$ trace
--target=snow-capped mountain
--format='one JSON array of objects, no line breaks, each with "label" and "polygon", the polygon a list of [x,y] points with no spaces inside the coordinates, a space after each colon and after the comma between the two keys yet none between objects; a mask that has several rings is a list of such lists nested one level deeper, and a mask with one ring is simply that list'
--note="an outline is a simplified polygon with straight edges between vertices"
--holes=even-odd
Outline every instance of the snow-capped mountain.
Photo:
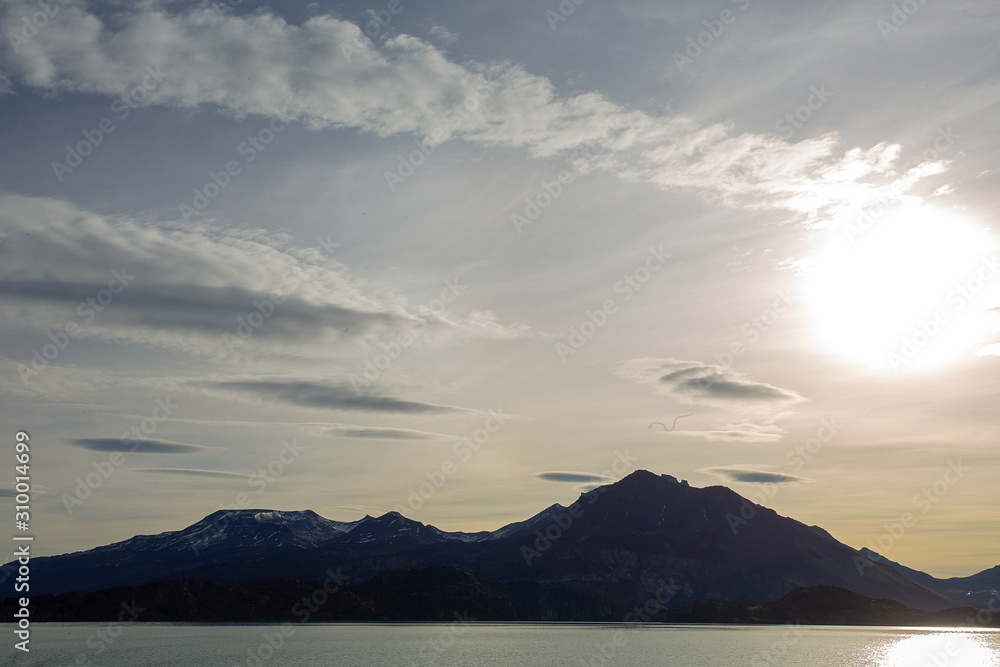
[{"label": "snow-capped mountain", "polygon": [[724,486],[697,488],[645,471],[639,471],[582,497],[569,508],[557,504],[524,521],[481,533],[449,533],[393,512],[348,522],[329,520],[311,511],[221,510],[182,530],[142,536],[83,552],[32,559],[32,596],[48,592],[89,591],[168,580],[199,580],[235,585],[261,580],[292,579],[315,582],[335,571],[349,581],[362,582],[391,570],[449,566],[495,581],[528,581],[620,601],[645,600],[651,584],[671,577],[683,586],[689,603],[699,599],[767,601],[777,599],[802,586],[836,586],[868,597],[893,599],[909,607],[929,611],[959,606],[955,598],[911,578],[887,564],[875,562],[823,532],[754,504]]}]

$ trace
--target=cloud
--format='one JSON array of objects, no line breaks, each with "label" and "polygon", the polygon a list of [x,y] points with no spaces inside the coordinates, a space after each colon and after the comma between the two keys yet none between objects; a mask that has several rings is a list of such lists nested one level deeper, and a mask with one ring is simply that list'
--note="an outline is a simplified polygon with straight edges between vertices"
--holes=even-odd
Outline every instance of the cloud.
[{"label": "cloud", "polygon": [[4,261],[0,267],[0,322],[39,329],[63,330],[71,323],[77,326],[77,335],[121,343],[137,343],[204,354],[231,356],[253,348],[256,359],[269,359],[268,354],[320,358],[331,356],[331,344],[374,345],[374,339],[395,336],[421,323],[440,337],[509,339],[532,335],[527,325],[504,326],[488,311],[474,311],[464,319],[445,312],[431,313],[421,306],[408,310],[406,297],[351,277],[348,268],[314,247],[296,247],[282,234],[180,223],[148,224],[125,216],[113,217],[94,214],[57,199],[0,194],[0,226],[10,233],[4,241]]},{"label": "cloud", "polygon": [[410,429],[368,426],[345,425],[336,426],[325,431],[336,437],[344,438],[365,439],[410,440],[445,438],[451,438],[447,435]]},{"label": "cloud", "polygon": [[[193,331],[218,337],[218,331],[230,331],[237,336],[238,318],[246,319],[257,310],[254,303],[266,303],[254,318],[262,318],[264,312],[281,314],[263,326],[246,325],[246,331],[260,338],[305,339],[327,330],[336,334],[349,331],[352,336],[361,336],[377,328],[401,323],[402,318],[388,313],[366,312],[332,304],[317,304],[281,294],[281,304],[270,301],[273,293],[248,291],[235,286],[213,287],[191,284],[153,286],[133,286],[122,289],[119,296],[114,297],[101,317],[103,325],[146,327],[162,330]],[[72,307],[96,298],[99,292],[107,291],[107,283],[0,280],[0,298],[40,305],[45,303],[60,304]],[[84,311],[96,314],[96,308],[84,305]]]},{"label": "cloud", "polygon": [[79,326],[79,335],[202,351],[226,349],[221,333],[259,343],[268,341],[360,339],[376,331],[401,329],[417,319],[404,310],[405,299],[382,292],[375,296],[363,284],[348,277],[346,267],[324,256],[318,249],[289,247],[286,237],[261,231],[198,227],[181,224],[155,226],[127,218],[96,215],[59,200],[0,194],[0,225],[11,234],[4,244],[5,257],[0,269],[0,311],[5,321],[62,330],[70,321]]},{"label": "cloud", "polygon": [[27,381],[23,380],[21,364],[7,358],[0,358],[0,392],[25,397],[42,397],[49,400],[71,401],[90,400],[94,395],[111,386],[107,374],[94,369],[67,364],[59,365],[51,363],[35,375],[29,375]]},{"label": "cloud", "polygon": [[253,476],[247,474],[216,470],[195,469],[181,468],[138,468],[136,469],[126,469],[127,472],[150,473],[155,473],[198,477],[233,478],[252,479]]},{"label": "cloud", "polygon": [[445,413],[461,410],[454,407],[399,399],[394,397],[369,393],[359,393],[347,385],[334,385],[304,380],[232,380],[228,381],[196,381],[189,384],[194,387],[218,390],[238,395],[251,396],[268,401],[275,401],[302,407],[325,409],[420,414]]},{"label": "cloud", "polygon": [[[0,483],[0,498],[14,498],[19,494],[14,483]],[[50,494],[49,487],[31,482],[31,493],[36,496],[46,495]]]},{"label": "cloud", "polygon": [[108,452],[124,451],[135,453],[166,454],[199,454],[208,452],[218,448],[208,447],[199,445],[160,440],[146,439],[99,438],[77,438],[69,443],[91,451]]},{"label": "cloud", "polygon": [[759,444],[780,442],[787,432],[782,428],[772,424],[740,423],[742,424],[727,424],[711,430],[685,431],[678,431],[676,435],[685,435],[699,437],[712,441],[739,444]]},{"label": "cloud", "polygon": [[[488,147],[523,148],[538,158],[591,149],[572,158],[579,170],[600,169],[669,189],[696,190],[727,205],[752,208],[781,207],[813,216],[875,199],[877,189],[894,181],[903,192],[928,170],[900,175],[893,171],[901,147],[888,143],[840,151],[835,133],[791,144],[772,134],[736,133],[733,123],[701,124],[684,115],[653,115],[621,106],[592,91],[560,96],[551,81],[508,62],[454,64],[435,46],[410,35],[397,35],[373,42],[353,23],[329,15],[315,16],[297,26],[266,10],[242,15],[202,3],[175,13],[153,2],[117,10],[112,22],[77,5],[64,6],[30,42],[4,52],[3,65],[8,76],[27,86],[51,92],[69,91],[119,96],[147,83],[142,104],[195,108],[206,104],[236,117],[259,114],[318,128],[354,128],[381,136],[413,134],[434,145],[456,137]],[[37,10],[32,3],[13,1],[0,14],[0,33],[18,30],[21,17]],[[452,33],[436,25],[429,32],[447,42]]]},{"label": "cloud", "polygon": [[[488,310],[486,311],[472,310],[466,318],[460,320],[445,318],[439,318],[459,333],[474,337],[499,340],[509,340],[535,336],[536,334],[529,325],[523,323],[515,325],[504,325],[498,322],[494,313]],[[426,306],[422,306],[417,309],[417,314],[429,320],[435,317]]]},{"label": "cloud", "polygon": [[379,511],[378,508],[372,507],[366,507],[351,505],[342,505],[338,506],[333,506],[322,508],[326,510],[337,512],[343,511],[347,512],[358,513],[364,515]]},{"label": "cloud", "polygon": [[686,403],[697,403],[709,405],[790,405],[807,400],[795,392],[757,381],[744,374],[723,366],[705,364],[700,362],[671,359],[642,358],[623,362],[618,369],[618,376],[653,387],[657,392],[679,397]]},{"label": "cloud", "polygon": [[435,38],[440,42],[447,45],[459,40],[459,33],[451,31],[447,27],[439,25],[434,25],[428,30],[428,34]]},{"label": "cloud", "polygon": [[540,480],[564,483],[587,484],[593,484],[600,485],[615,482],[616,478],[601,474],[566,471],[552,471],[548,472],[539,472],[534,474]]},{"label": "cloud", "polygon": [[734,483],[788,485],[796,485],[810,483],[815,480],[794,475],[768,470],[767,467],[751,464],[733,466],[704,468],[697,471],[718,477]]}]

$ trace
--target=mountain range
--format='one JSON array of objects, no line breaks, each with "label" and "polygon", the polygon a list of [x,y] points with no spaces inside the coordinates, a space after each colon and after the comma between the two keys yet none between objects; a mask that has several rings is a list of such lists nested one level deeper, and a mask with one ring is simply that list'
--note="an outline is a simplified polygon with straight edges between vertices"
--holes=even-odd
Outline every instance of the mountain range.
[{"label": "mountain range", "polygon": [[[811,527],[756,504],[723,486],[692,487],[672,477],[639,470],[614,483],[586,493],[568,507],[557,504],[524,521],[477,533],[447,532],[391,512],[350,522],[328,520],[311,511],[221,510],[182,530],[146,535],[86,551],[32,559],[31,596],[104,591],[113,587],[146,587],[181,581],[199,591],[210,585],[227,587],[228,595],[258,595],[267,582],[319,582],[333,577],[355,596],[355,608],[344,602],[344,618],[396,618],[390,608],[379,606],[378,584],[402,572],[460,572],[456,583],[498,602],[511,618],[544,618],[550,620],[607,620],[650,600],[655,590],[671,591],[658,605],[673,614],[705,614],[706,601],[729,604],[726,612],[738,616],[806,588],[815,592],[802,600],[832,599],[815,591],[838,589],[871,600],[889,601],[922,612],[983,605],[999,586],[1000,566],[970,577],[941,580],[896,564],[873,552],[852,549],[818,527]],[[543,609],[529,600],[548,599]],[[3,583],[12,596],[11,582]]]}]

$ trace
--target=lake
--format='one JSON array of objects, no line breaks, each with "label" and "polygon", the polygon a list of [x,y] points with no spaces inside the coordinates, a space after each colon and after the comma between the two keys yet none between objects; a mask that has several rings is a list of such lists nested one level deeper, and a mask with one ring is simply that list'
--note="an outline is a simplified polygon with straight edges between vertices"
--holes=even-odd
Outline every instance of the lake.
[{"label": "lake", "polygon": [[284,625],[133,624],[33,624],[29,655],[13,649],[13,626],[7,624],[4,664],[84,667],[88,665],[254,667],[289,665],[353,667],[370,666],[421,667],[425,665],[476,667],[537,665],[558,666],[641,665],[787,667],[1000,667],[1000,631],[814,626],[711,626],[574,624],[471,624],[457,619],[454,624],[298,624]]}]

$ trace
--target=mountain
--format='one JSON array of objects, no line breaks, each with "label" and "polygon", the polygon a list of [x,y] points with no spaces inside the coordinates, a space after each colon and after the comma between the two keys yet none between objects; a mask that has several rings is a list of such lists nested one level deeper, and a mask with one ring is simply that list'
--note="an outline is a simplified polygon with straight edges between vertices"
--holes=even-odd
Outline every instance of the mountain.
[{"label": "mountain", "polygon": [[709,623],[832,625],[869,625],[958,627],[963,625],[979,626],[975,619],[977,610],[973,608],[958,608],[929,613],[911,609],[893,600],[873,599],[836,587],[818,586],[796,589],[779,600],[759,605],[748,605],[732,602],[708,601],[697,604],[693,610],[682,618],[674,619],[680,622]]},{"label": "mountain", "polygon": [[934,584],[939,581],[931,575],[905,566],[899,563],[890,560],[866,547],[864,547],[859,550],[861,554],[873,561],[885,564],[904,574],[909,578],[930,587],[935,588]]},{"label": "mountain", "polygon": [[1000,565],[967,577],[936,578],[931,575],[905,566],[891,560],[865,547],[860,550],[862,554],[874,561],[885,564],[904,574],[909,578],[920,583],[961,600],[965,604],[986,608],[991,604],[995,607],[1000,600]]},{"label": "mountain", "polygon": [[[481,579],[455,568],[435,567],[416,570],[392,570],[360,583],[282,579],[251,582],[236,586],[205,581],[173,580],[87,592],[48,594],[32,597],[32,620],[46,622],[109,622],[122,620],[123,609],[128,611],[129,620],[144,622],[263,622],[398,621],[421,622],[462,620],[475,621],[619,620],[622,615],[603,602],[580,593],[544,587],[534,582],[497,582]],[[0,599],[0,612],[12,618],[17,606],[16,598]],[[317,595],[328,589],[334,593]]]},{"label": "mountain", "polygon": [[[257,623],[358,621],[373,622],[620,621],[631,611],[584,594],[549,588],[533,582],[499,582],[478,578],[460,569],[441,567],[384,572],[365,582],[336,584],[331,581],[305,581],[285,579],[250,582],[237,586],[201,581],[168,581],[96,591],[47,594],[33,598],[33,620],[44,622],[228,622]],[[657,602],[642,606],[650,621],[678,623],[793,624],[927,626],[956,627],[969,623],[977,611],[969,608],[930,613],[910,609],[895,601],[871,599],[836,587],[799,588],[777,601],[757,605],[711,600],[697,603],[690,611],[680,614]],[[0,599],[0,615],[10,618],[18,608],[16,598]],[[325,597],[316,595],[321,589],[334,591]]]},{"label": "mountain", "polygon": [[326,519],[311,511],[283,512],[264,510],[223,511],[219,510],[183,530],[151,535],[140,535],[124,541],[86,551],[57,556],[31,558],[32,571],[40,573],[39,579],[32,581],[32,593],[99,590],[110,586],[133,585],[170,578],[195,566],[203,567],[239,561],[249,564],[286,553],[313,549],[350,530],[353,524]]},{"label": "mountain", "polygon": [[[259,509],[217,511],[185,529],[153,535],[139,535],[124,541],[81,552],[32,559],[32,570],[44,574],[32,583],[32,592],[96,591],[110,586],[133,585],[169,579],[197,577],[232,583],[247,580],[234,573],[255,570],[260,565],[289,555],[314,554],[317,549],[335,545],[363,553],[372,547],[402,549],[445,542],[467,543],[494,539],[516,530],[530,528],[532,520],[511,524],[491,533],[448,533],[393,512],[377,517],[367,516],[351,523],[327,519],[312,511],[279,511]],[[3,566],[4,583],[17,566],[13,561]],[[213,572],[232,573],[215,576]],[[549,510],[562,507],[554,504]]]},{"label": "mountain", "polygon": [[605,488],[592,505],[581,499],[582,515],[531,564],[532,579],[547,584],[572,582],[574,588],[615,596],[640,597],[644,591],[642,584],[671,576],[688,591],[687,598],[754,601],[778,599],[796,588],[826,585],[840,587],[869,597],[893,599],[913,608],[931,611],[957,606],[953,598],[912,581],[891,568],[878,565],[858,569],[858,552],[797,522],[748,501],[724,486],[696,488],[644,471],[638,471]]},{"label": "mountain", "polygon": [[200,580],[237,587],[257,580],[292,579],[304,581],[322,580],[332,567],[353,584],[368,581],[385,572],[443,566],[460,569],[480,579],[499,582],[533,582],[547,588],[572,591],[620,608],[649,601],[651,592],[670,584],[669,608],[681,612],[709,599],[754,604],[778,599],[801,587],[834,586],[871,598],[893,600],[914,609],[933,611],[960,606],[959,600],[910,578],[888,564],[874,563],[830,536],[750,502],[724,486],[697,488],[645,471],[638,471],[613,484],[588,492],[567,508],[556,504],[535,516],[491,532],[449,533],[393,513],[351,522],[330,521],[312,512],[276,512],[265,510],[218,511],[184,530],[144,536],[78,553],[32,559],[32,594],[90,591],[170,580]]}]

